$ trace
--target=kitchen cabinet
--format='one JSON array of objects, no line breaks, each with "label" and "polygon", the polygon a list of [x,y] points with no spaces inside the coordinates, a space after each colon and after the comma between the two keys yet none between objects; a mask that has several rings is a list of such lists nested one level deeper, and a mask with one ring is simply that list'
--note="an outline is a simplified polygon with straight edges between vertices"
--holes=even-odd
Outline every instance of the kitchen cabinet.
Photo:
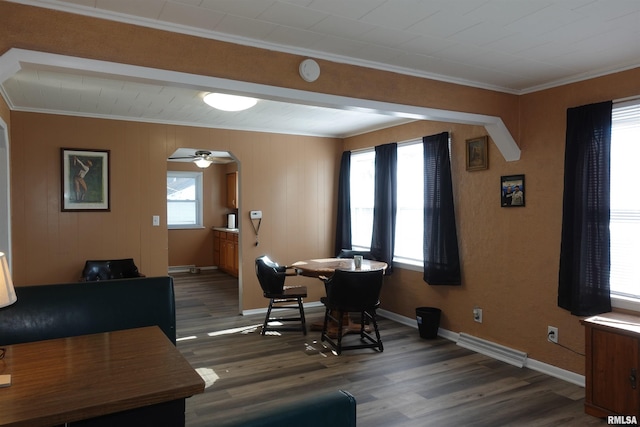
[{"label": "kitchen cabinet", "polygon": [[227,207],[231,209],[238,209],[238,173],[236,172],[226,174],[227,199]]},{"label": "kitchen cabinet", "polygon": [[238,232],[229,232],[218,230],[214,230],[213,264],[218,266],[219,269],[237,278],[239,274],[238,249]]},{"label": "kitchen cabinet", "polygon": [[585,327],[586,360],[585,379],[585,412],[596,417],[605,417],[611,415],[620,415],[640,417],[640,386],[639,382],[640,364],[640,317],[618,313],[608,313],[583,320],[582,323]]}]

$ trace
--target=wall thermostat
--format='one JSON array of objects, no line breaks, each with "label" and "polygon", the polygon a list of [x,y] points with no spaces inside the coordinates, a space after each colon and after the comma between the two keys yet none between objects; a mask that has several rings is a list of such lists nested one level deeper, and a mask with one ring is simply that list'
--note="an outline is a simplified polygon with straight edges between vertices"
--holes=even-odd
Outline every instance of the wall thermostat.
[{"label": "wall thermostat", "polygon": [[262,219],[262,211],[256,210],[258,211],[250,211],[250,219],[254,220],[257,219]]}]

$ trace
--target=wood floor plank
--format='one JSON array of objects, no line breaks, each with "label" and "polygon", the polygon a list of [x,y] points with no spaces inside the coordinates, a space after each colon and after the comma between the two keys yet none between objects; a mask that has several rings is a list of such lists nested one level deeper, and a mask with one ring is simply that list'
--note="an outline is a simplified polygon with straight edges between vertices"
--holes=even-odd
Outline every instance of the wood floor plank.
[{"label": "wood floor plank", "polygon": [[[584,388],[525,368],[521,369],[462,348],[445,339],[425,340],[420,338],[417,330],[382,318],[379,323],[385,349],[382,353],[369,349],[346,351],[340,356],[334,355],[319,338],[319,332],[311,331],[305,336],[299,332],[284,332],[279,335],[261,336],[260,331],[264,314],[243,316],[238,314],[238,284],[235,278],[214,270],[197,274],[183,273],[175,274],[178,348],[194,368],[210,368],[220,377],[204,393],[187,399],[187,427],[222,426],[226,423],[322,392],[343,389],[353,394],[358,402],[357,416],[359,427],[485,426],[604,426],[607,422],[584,414]],[[322,306],[305,309],[308,323],[322,320],[324,312]]]}]

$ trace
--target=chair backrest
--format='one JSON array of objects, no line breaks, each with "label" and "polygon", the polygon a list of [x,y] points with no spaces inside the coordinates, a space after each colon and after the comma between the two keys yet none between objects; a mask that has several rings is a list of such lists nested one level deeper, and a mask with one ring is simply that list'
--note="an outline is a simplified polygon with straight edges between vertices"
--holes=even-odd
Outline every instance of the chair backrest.
[{"label": "chair backrest", "polygon": [[325,284],[327,295],[327,304],[332,307],[338,307],[347,308],[351,311],[359,311],[375,307],[378,303],[384,275],[384,270],[380,269],[378,270],[360,271],[336,270],[330,279]]},{"label": "chair backrest", "polygon": [[286,268],[270,260],[268,256],[263,255],[255,259],[255,270],[261,287],[265,296],[282,294],[286,275]]},{"label": "chair backrest", "polygon": [[126,278],[133,278],[141,276],[132,258],[126,258],[128,259],[104,260],[90,260],[86,261],[82,276],[82,280],[87,281],[91,281],[108,280]]},{"label": "chair backrest", "polygon": [[370,251],[362,251],[347,249],[341,249],[340,253],[338,255],[337,253],[337,258],[354,258],[355,255],[360,255],[365,259],[369,260],[373,260],[375,261],[376,259],[372,254]]}]

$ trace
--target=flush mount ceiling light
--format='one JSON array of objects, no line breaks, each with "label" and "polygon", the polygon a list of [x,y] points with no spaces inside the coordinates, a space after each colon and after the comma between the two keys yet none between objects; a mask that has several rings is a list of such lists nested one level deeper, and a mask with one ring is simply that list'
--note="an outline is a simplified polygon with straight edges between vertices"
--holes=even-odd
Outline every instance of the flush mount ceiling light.
[{"label": "flush mount ceiling light", "polygon": [[225,111],[240,111],[248,109],[254,106],[258,100],[254,98],[218,93],[209,93],[203,98],[204,102],[214,108]]}]

